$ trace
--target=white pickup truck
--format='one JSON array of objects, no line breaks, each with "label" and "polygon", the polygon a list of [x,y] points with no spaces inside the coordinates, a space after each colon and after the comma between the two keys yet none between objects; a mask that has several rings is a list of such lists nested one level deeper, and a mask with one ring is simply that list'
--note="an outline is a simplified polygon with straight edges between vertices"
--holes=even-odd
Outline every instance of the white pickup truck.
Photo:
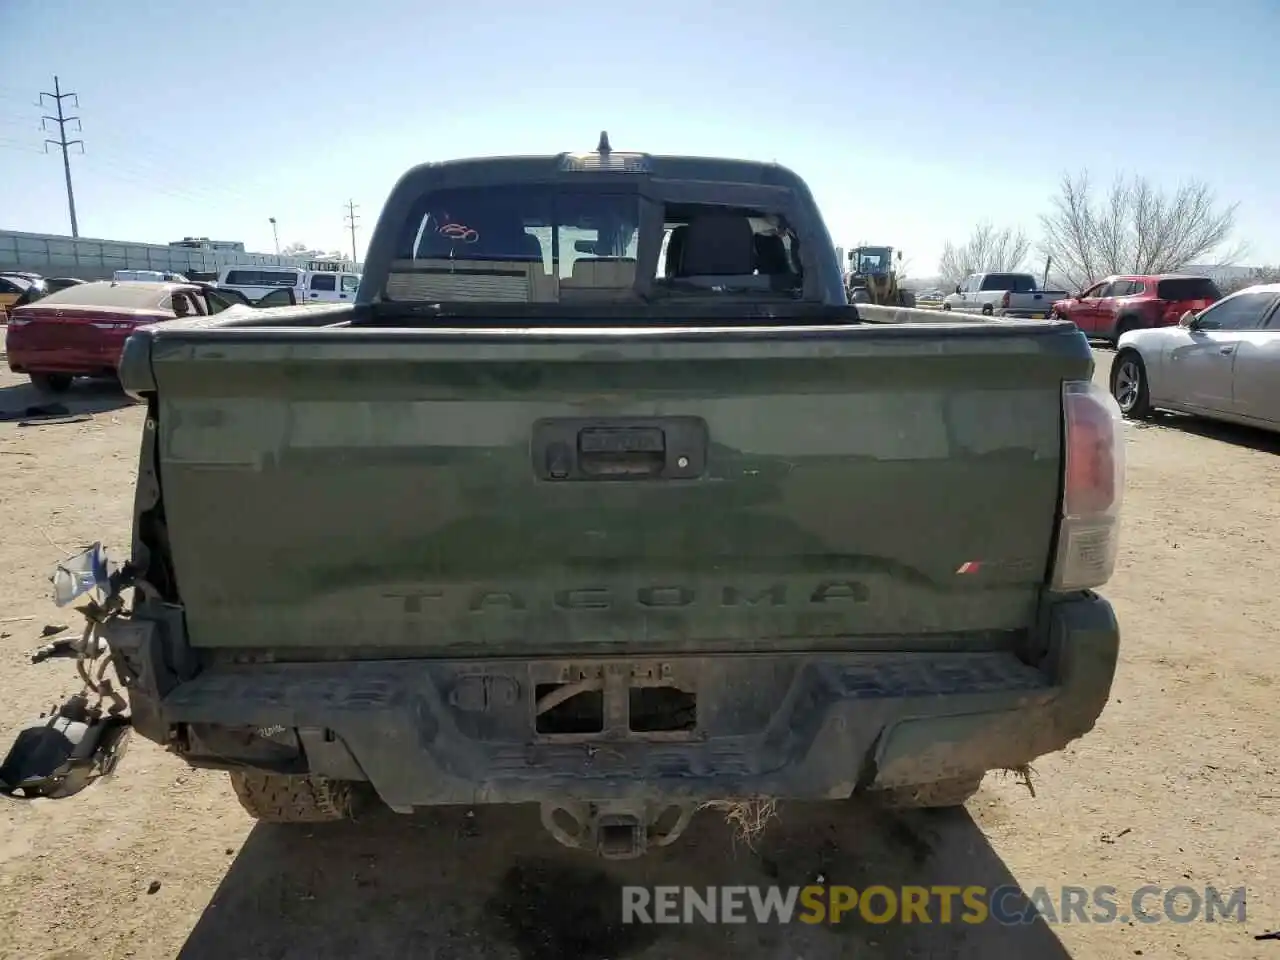
[{"label": "white pickup truck", "polygon": [[1054,303],[1069,296],[1068,291],[1047,291],[1038,289],[1034,275],[1023,273],[979,273],[970,275],[942,300],[941,309],[974,312],[998,317],[1042,319],[1050,315]]}]

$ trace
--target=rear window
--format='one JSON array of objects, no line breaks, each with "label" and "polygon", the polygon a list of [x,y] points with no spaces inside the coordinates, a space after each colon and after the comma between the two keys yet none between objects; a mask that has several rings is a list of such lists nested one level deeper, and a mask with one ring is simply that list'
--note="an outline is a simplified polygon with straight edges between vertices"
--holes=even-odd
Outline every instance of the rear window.
[{"label": "rear window", "polygon": [[1009,291],[1017,293],[1027,293],[1034,292],[1036,288],[1034,278],[1029,275],[1019,274],[988,274],[983,278],[981,291]]},{"label": "rear window", "polygon": [[639,193],[620,186],[614,191],[558,190],[543,185],[509,185],[484,188],[462,188],[432,192],[420,201],[401,240],[398,259],[523,263],[541,263],[546,274],[571,275],[575,259],[634,256],[640,209]]},{"label": "rear window", "polygon": [[112,282],[105,281],[79,284],[49,293],[37,302],[41,305],[98,306],[132,309],[157,309],[168,296],[168,290],[156,283],[138,282]]},{"label": "rear window", "polygon": [[[446,189],[428,193],[412,208],[401,233],[384,295],[392,301],[458,303],[554,303],[569,300],[635,300],[640,243],[642,198],[634,184],[571,187],[537,183]],[[788,295],[800,281],[789,227],[780,212],[672,202],[662,205],[662,219],[647,220],[645,229],[654,229],[653,248],[663,251],[648,280],[652,297],[666,299],[731,295],[747,290]]]},{"label": "rear window", "polygon": [[1156,295],[1158,299],[1175,301],[1188,300],[1213,300],[1220,299],[1222,295],[1220,291],[1212,280],[1207,278],[1175,278],[1162,280],[1158,282]]},{"label": "rear window", "polygon": [[261,270],[238,269],[228,271],[227,278],[224,282],[231,286],[269,286],[292,287],[297,285],[298,273],[292,272]]}]

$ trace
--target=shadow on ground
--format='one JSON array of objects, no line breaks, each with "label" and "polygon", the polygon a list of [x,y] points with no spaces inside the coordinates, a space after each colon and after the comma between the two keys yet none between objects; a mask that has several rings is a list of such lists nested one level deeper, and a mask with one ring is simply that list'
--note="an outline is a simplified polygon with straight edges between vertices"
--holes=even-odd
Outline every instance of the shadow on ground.
[{"label": "shadow on ground", "polygon": [[125,394],[117,382],[104,379],[80,379],[75,380],[65,393],[55,394],[39,391],[26,381],[0,386],[0,420],[11,422],[19,422],[28,418],[35,421],[49,418],[49,414],[40,414],[41,410],[55,412],[57,416],[81,416],[108,412],[132,405],[135,401]]},{"label": "shadow on ground", "polygon": [[[947,884],[997,886],[1017,884],[966,812],[922,811],[890,816],[851,802],[785,806],[753,851],[736,840],[720,815],[704,811],[675,845],[636,861],[606,862],[560,847],[542,831],[535,808],[443,808],[409,817],[380,811],[357,824],[297,828],[259,825],[251,835],[179,954],[179,960],[455,957],[533,960],[629,960],[803,957],[807,960],[853,956],[1067,960],[1068,953],[1049,927],[1037,918],[1022,926],[939,924],[936,908],[930,924],[871,924],[854,915],[834,926],[739,924],[646,925],[621,923],[622,885],[766,885],[847,884],[855,887]],[[1006,911],[1022,911],[1027,904],[1020,891],[1004,899]]]},{"label": "shadow on ground", "polygon": [[1140,428],[1156,426],[1223,442],[1264,453],[1280,454],[1280,433],[1202,418],[1190,415],[1157,411],[1146,421],[1135,424]]}]

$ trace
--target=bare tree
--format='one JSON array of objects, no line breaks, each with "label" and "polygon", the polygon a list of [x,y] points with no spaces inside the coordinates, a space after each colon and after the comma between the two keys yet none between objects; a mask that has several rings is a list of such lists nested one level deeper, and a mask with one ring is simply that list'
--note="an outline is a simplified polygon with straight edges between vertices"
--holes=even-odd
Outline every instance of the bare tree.
[{"label": "bare tree", "polygon": [[944,286],[953,286],[972,273],[1017,271],[1023,265],[1032,244],[1021,228],[1006,227],[998,229],[987,221],[978,225],[965,243],[958,247],[947,240],[937,269]]},{"label": "bare tree", "polygon": [[1280,266],[1267,266],[1253,269],[1244,275],[1219,282],[1218,285],[1224,296],[1256,284],[1263,284],[1280,283]]},{"label": "bare tree", "polygon": [[1104,197],[1095,199],[1087,170],[1074,176],[1064,175],[1050,212],[1040,217],[1043,235],[1040,249],[1052,259],[1055,275],[1065,278],[1069,290],[1082,290],[1104,276],[1117,273],[1148,274],[1174,272],[1206,256],[1217,253],[1219,263],[1228,264],[1243,254],[1243,247],[1223,251],[1235,227],[1236,204],[1220,206],[1208,184],[1196,181],[1182,185],[1170,195],[1162,192],[1143,177],[1117,177]]}]

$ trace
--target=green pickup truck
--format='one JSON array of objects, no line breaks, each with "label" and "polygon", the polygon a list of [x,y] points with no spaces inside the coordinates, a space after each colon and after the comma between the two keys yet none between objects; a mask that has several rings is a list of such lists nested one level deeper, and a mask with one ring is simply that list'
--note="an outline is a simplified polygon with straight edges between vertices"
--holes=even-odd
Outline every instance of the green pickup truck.
[{"label": "green pickup truck", "polygon": [[225,769],[242,804],[261,820],[340,820],[370,800],[404,813],[429,805],[537,803],[557,840],[608,857],[632,857],[676,839],[695,810],[709,801],[770,798],[864,799],[896,807],[961,805],[991,770],[1019,767],[1089,732],[1109,698],[1120,638],[1112,607],[1093,591],[1113,574],[1125,459],[1114,400],[1091,383],[1093,360],[1084,336],[1070,322],[898,322],[914,313],[849,305],[832,241],[804,181],[778,164],[614,152],[604,136],[596,152],[449,161],[414,167],[393,187],[374,232],[355,304],[251,310],[145,327],[127,341],[119,376],[145,408],[131,556],[122,567],[63,565],[91,588],[92,642],[74,644],[78,658],[109,657],[128,698],[128,714],[62,711],[70,758],[37,770],[17,746],[6,764],[11,795],[63,795],[108,767],[127,726],[198,767]]}]

